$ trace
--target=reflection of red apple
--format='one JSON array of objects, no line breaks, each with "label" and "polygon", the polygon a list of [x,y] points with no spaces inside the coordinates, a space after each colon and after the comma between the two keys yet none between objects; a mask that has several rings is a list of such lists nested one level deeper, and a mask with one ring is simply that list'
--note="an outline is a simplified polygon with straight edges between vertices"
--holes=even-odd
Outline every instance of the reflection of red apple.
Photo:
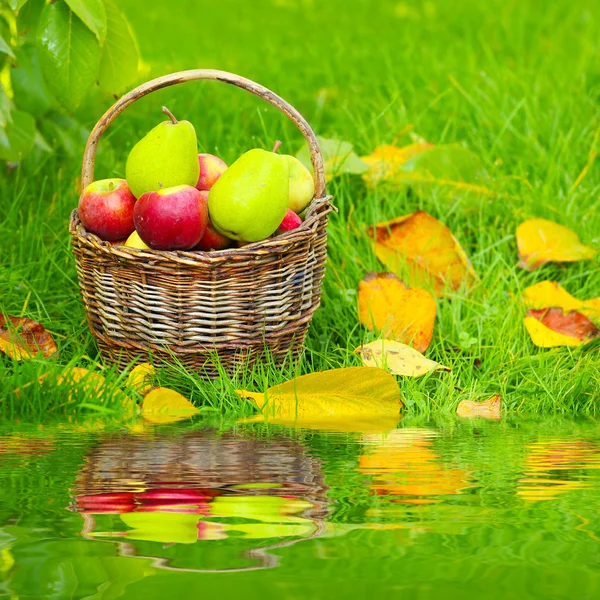
[{"label": "reflection of red apple", "polygon": [[106,179],[93,182],[85,188],[79,200],[78,209],[79,217],[85,228],[107,241],[122,240],[128,237],[134,231],[133,214],[136,200],[124,179]]},{"label": "reflection of red apple", "polygon": [[138,199],[135,205],[134,216],[135,228],[141,238],[150,248],[164,250],[191,249],[203,238],[208,222],[208,211],[206,198],[194,187],[187,185],[180,185],[153,191],[147,192]]},{"label": "reflection of red apple", "polygon": [[[232,245],[233,241],[215,230],[209,220],[209,222],[203,237],[194,249],[204,251],[225,249]],[[207,203],[208,201],[208,191],[201,191],[200,193],[204,198]]]},{"label": "reflection of red apple", "polygon": [[189,514],[197,514],[205,516],[208,516],[210,512],[210,507],[208,503],[177,503],[165,503],[161,504],[145,504],[136,507],[135,512],[151,513],[156,512],[165,513],[163,512]]},{"label": "reflection of red apple", "polygon": [[199,154],[198,157],[200,169],[199,178],[196,188],[201,191],[209,191],[211,188],[221,175],[227,168],[227,164],[219,158],[210,154]]},{"label": "reflection of red apple", "polygon": [[80,496],[76,498],[78,508],[81,512],[88,513],[99,514],[103,513],[110,514],[120,514],[128,512],[132,512],[135,508],[133,493],[127,492],[109,493]]},{"label": "reflection of red apple", "polygon": [[188,502],[186,503],[208,501],[212,497],[194,488],[159,488],[139,493],[134,496],[138,502],[147,503]]}]

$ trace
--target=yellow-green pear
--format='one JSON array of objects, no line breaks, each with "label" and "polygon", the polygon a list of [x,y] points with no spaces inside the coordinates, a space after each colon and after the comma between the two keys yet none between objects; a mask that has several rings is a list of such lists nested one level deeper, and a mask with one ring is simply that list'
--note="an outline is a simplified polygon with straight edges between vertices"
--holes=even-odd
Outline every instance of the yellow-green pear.
[{"label": "yellow-green pear", "polygon": [[242,155],[224,172],[209,191],[208,204],[210,220],[214,228],[226,237],[245,242],[253,242],[265,239],[276,231],[284,216],[288,207],[289,193],[289,182],[288,163],[282,156],[260,149],[253,149]]},{"label": "yellow-green pear", "polygon": [[147,192],[180,185],[188,185],[195,186],[199,177],[198,151],[196,133],[192,124],[187,121],[178,121],[167,108],[163,106],[163,112],[169,116],[170,120],[161,123],[155,127],[133,147],[128,157],[126,165],[126,177],[129,187],[136,198]]},{"label": "yellow-green pear", "polygon": [[290,155],[281,155],[288,162],[289,176],[289,195],[288,208],[299,214],[308,206],[314,195],[314,180],[312,175],[308,169],[296,158]]}]

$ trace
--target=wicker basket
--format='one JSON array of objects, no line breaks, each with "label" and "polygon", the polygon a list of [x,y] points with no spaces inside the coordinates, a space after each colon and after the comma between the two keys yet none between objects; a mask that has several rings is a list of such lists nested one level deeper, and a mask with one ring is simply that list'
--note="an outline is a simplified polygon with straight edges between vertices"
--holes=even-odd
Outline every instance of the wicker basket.
[{"label": "wicker basket", "polygon": [[211,377],[218,375],[218,363],[229,374],[249,366],[260,357],[270,356],[277,364],[300,355],[312,315],[319,305],[326,258],[326,235],[327,215],[333,208],[326,193],[322,158],[314,132],[298,111],[268,89],[238,75],[213,70],[190,70],[161,77],[141,85],[118,100],[103,116],[90,134],[85,150],[82,174],[82,190],[94,180],[94,160],[99,139],[118,114],[137,99],[153,91],[175,84],[197,79],[217,80],[243,88],[276,106],[295,123],[308,142],[315,179],[315,194],[302,226],[285,234],[240,248],[209,252],[138,250],[105,242],[84,228],[75,209],[71,215],[70,228],[80,287],[90,329],[105,359],[123,368],[133,360],[172,361],[174,356],[188,367]]}]

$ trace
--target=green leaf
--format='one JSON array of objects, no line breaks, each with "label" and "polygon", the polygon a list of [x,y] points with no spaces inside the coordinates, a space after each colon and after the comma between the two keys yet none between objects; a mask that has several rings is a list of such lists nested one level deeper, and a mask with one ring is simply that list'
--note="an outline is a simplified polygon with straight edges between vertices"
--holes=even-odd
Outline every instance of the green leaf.
[{"label": "green leaf", "polygon": [[11,77],[14,99],[18,107],[32,114],[36,117],[40,117],[49,111],[55,103],[52,95],[49,90],[40,68],[38,55],[36,47],[31,44],[26,44],[16,50],[17,65],[11,71]]},{"label": "green leaf", "polygon": [[435,179],[457,181],[474,182],[486,175],[485,170],[478,156],[457,144],[448,144],[436,146],[407,160],[400,169],[407,173],[419,173],[426,174]]},{"label": "green leaf", "polygon": [[[368,165],[359,158],[354,151],[352,143],[335,139],[329,139],[317,136],[323,159],[326,177],[328,181],[337,176],[343,174],[360,174],[365,173],[369,169]],[[310,155],[308,147],[304,146],[296,155],[297,159],[310,169],[311,167]]]},{"label": "green leaf", "polygon": [[101,88],[111,95],[117,95],[126,90],[135,80],[138,73],[139,54],[135,38],[128,21],[112,0],[106,0],[106,7],[108,22],[108,33],[102,51],[99,74],[99,84]]},{"label": "green leaf", "polygon": [[37,34],[39,62],[49,88],[60,103],[69,110],[75,110],[95,83],[98,71],[100,56],[100,47],[94,35],[68,7],[65,2],[59,0],[54,3],[46,5],[41,16]]},{"label": "green leaf", "polygon": [[35,42],[35,36],[38,23],[39,22],[41,13],[45,5],[45,0],[28,0],[28,2],[19,10],[16,21],[17,34],[26,41]]},{"label": "green leaf", "polygon": [[15,162],[22,160],[30,151],[34,143],[36,130],[34,117],[26,112],[15,110],[12,113],[12,122],[8,123],[5,129],[6,136],[6,140],[0,140],[0,159]]},{"label": "green leaf", "polygon": [[15,58],[15,55],[12,49],[2,36],[0,36],[0,53],[10,56],[11,58]]},{"label": "green leaf", "polygon": [[9,0],[9,5],[12,10],[16,12],[20,10],[27,2],[29,0]]},{"label": "green leaf", "polygon": [[0,83],[0,128],[5,129],[8,124],[12,121],[11,114],[13,108],[13,104],[11,100],[6,93],[4,87]]},{"label": "green leaf", "polygon": [[70,8],[95,35],[102,46],[107,34],[107,16],[104,4],[101,0],[65,0]]},{"label": "green leaf", "polygon": [[43,135],[53,146],[62,148],[65,153],[70,156],[79,156],[82,148],[85,144],[90,132],[77,121],[71,117],[57,112],[52,112],[43,119],[40,123]]}]

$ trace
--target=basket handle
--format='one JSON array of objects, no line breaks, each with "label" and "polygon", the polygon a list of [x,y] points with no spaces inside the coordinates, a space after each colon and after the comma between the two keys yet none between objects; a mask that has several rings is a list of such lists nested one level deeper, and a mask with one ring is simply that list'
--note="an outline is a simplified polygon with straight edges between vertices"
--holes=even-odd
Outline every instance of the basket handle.
[{"label": "basket handle", "polygon": [[135,88],[123,96],[108,109],[95,126],[89,136],[84,153],[82,171],[82,190],[94,181],[94,166],[97,146],[100,138],[117,116],[128,106],[140,98],[152,92],[168,86],[193,80],[216,80],[242,88],[260,97],[281,110],[285,115],[291,119],[304,136],[309,147],[315,182],[315,198],[325,197],[325,179],[322,156],[316,136],[308,123],[297,110],[280,97],[265,87],[241,76],[219,70],[197,69],[178,72],[153,79]]}]

